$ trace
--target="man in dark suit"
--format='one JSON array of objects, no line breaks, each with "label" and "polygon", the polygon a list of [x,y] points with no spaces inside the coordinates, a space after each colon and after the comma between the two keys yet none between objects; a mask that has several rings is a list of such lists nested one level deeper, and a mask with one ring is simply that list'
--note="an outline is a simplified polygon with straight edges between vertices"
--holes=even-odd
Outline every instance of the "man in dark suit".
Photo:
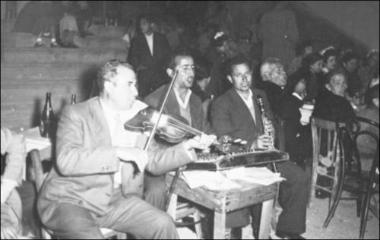
[{"label": "man in dark suit", "polygon": [[[202,131],[209,131],[209,126],[205,119],[201,99],[196,95],[192,93],[191,88],[194,82],[194,61],[191,55],[185,51],[175,53],[171,58],[167,71],[168,76],[172,78],[177,71],[177,75],[173,87],[169,94],[166,104],[164,108],[164,112],[174,117],[178,117],[183,119],[192,127]],[[166,194],[165,175],[157,176],[147,174],[145,180],[145,200],[162,210],[165,208]],[[145,98],[145,102],[149,105],[157,109],[160,109],[166,93],[170,84],[165,84]]]},{"label": "man in dark suit", "polygon": [[146,140],[145,135],[139,132],[125,130],[123,124],[134,116],[148,105],[137,100],[136,76],[130,65],[116,61],[109,61],[101,69],[97,83],[100,90],[100,96],[92,98],[82,103],[69,106],[64,109],[59,122],[57,136],[57,157],[56,168],[52,168],[42,187],[38,202],[38,210],[43,224],[51,230],[58,236],[64,238],[82,238],[99,239],[103,238],[99,228],[104,227],[126,233],[130,233],[139,238],[175,239],[179,237],[172,219],[169,215],[155,208],[141,199],[143,183],[143,173],[145,169],[155,174],[161,174],[181,166],[196,159],[194,148],[203,148],[212,142],[200,142],[194,139],[188,140],[169,148],[161,149],[152,144],[147,151],[141,148]]},{"label": "man in dark suit", "polygon": [[[267,137],[269,136],[263,135],[263,125],[261,121],[262,118],[256,102],[258,96],[263,97],[264,108],[269,118],[272,116],[265,92],[255,89],[251,89],[252,79],[252,72],[246,59],[238,57],[231,60],[228,79],[234,86],[224,94],[215,100],[211,107],[211,119],[212,127],[216,132],[218,137],[225,134],[230,135],[234,138],[246,139],[251,146],[268,147],[274,140]],[[306,218],[307,192],[307,178],[303,170],[297,166],[292,162],[289,161],[276,164],[279,171],[286,180],[280,184],[279,202],[283,210],[279,217],[277,228],[277,233],[278,237],[303,238],[299,235],[305,231]]]},{"label": "man in dark suit", "polygon": [[128,61],[134,68],[138,75],[139,96],[143,98],[163,84],[167,82],[167,78],[165,72],[165,68],[168,60],[171,54],[170,46],[165,36],[159,33],[153,31],[153,22],[150,16],[145,15],[140,18],[139,24],[141,32],[137,34],[131,43],[128,56]]},{"label": "man in dark suit", "polygon": [[347,88],[347,76],[343,70],[336,70],[329,73],[327,77],[327,84],[323,87],[320,95],[316,100],[315,107],[313,113],[314,117],[320,118],[332,121],[345,122],[349,123],[355,119],[355,113],[349,101],[345,99],[345,95]]}]

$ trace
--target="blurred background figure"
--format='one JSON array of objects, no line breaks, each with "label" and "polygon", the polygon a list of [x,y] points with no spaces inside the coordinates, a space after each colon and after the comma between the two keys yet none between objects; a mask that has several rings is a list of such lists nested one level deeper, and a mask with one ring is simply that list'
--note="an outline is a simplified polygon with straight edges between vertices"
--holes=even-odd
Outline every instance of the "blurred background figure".
[{"label": "blurred background figure", "polygon": [[310,54],[313,53],[313,45],[311,41],[307,40],[299,44],[299,45],[296,49],[296,53],[297,55],[291,62],[288,69],[287,73],[288,75],[292,74],[298,70],[300,67],[301,69],[303,59]]},{"label": "blurred background figure", "polygon": [[282,2],[277,2],[273,9],[263,15],[260,21],[260,38],[263,44],[263,54],[262,59],[265,59],[269,57],[278,57],[284,65],[286,72],[290,63],[295,56],[295,48],[297,41],[298,43],[299,35],[296,18],[292,10],[289,9],[289,1],[280,1]]}]

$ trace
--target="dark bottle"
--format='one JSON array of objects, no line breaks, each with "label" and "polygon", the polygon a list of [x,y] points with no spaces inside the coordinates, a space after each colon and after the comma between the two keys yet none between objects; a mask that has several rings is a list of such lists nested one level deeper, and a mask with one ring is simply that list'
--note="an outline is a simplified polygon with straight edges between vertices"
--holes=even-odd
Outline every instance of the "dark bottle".
[{"label": "dark bottle", "polygon": [[76,94],[72,94],[71,97],[71,105],[77,104],[76,103]]},{"label": "dark bottle", "polygon": [[55,119],[54,112],[52,108],[51,101],[51,93],[49,92],[46,93],[46,98],[44,108],[41,115],[40,125],[39,127],[40,129],[40,133],[42,137],[46,137],[50,138],[51,137],[54,130]]}]

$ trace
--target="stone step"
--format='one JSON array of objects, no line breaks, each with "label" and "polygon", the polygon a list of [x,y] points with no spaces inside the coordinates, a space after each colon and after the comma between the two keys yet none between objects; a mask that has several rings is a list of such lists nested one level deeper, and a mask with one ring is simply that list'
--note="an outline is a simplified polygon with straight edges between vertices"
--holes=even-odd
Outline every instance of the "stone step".
[{"label": "stone step", "polygon": [[89,49],[81,48],[72,49],[64,48],[40,48],[27,47],[23,48],[4,48],[4,52],[2,54],[2,63],[49,63],[56,62],[63,63],[61,62],[79,63],[103,63],[111,59],[118,59],[124,61],[126,60],[127,52],[113,49],[99,49],[93,48]]},{"label": "stone step", "polygon": [[87,76],[93,76],[95,77],[100,65],[95,63],[60,63],[54,62],[52,63],[24,63],[10,64],[12,63],[1,64],[1,79],[2,84],[10,82],[11,84],[15,80],[21,80],[25,82],[24,78],[25,79],[30,80],[48,80],[52,82],[56,82],[65,79],[81,79]]},{"label": "stone step", "polygon": [[[89,36],[81,39],[81,41],[83,46],[79,49],[94,49],[92,48],[101,49],[107,49],[123,51],[127,50],[127,44],[123,39],[122,41],[122,36],[118,37],[108,36]],[[11,33],[5,32],[2,37],[2,44],[7,48],[14,48],[33,47],[35,42],[38,37],[30,33],[21,33],[9,32]],[[46,47],[40,47],[43,48],[51,48],[48,46]],[[47,44],[51,42],[48,41]]]},{"label": "stone step", "polygon": [[125,32],[125,28],[121,26],[107,26],[107,27],[103,25],[92,25],[88,31],[96,36],[103,37],[105,37],[122,38]]}]

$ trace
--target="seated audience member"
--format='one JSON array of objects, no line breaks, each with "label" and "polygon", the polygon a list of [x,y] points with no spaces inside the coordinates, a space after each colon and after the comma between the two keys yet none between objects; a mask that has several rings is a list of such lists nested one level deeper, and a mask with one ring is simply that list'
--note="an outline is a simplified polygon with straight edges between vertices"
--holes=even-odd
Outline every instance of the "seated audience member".
[{"label": "seated audience member", "polygon": [[1,177],[1,239],[19,239],[22,235],[22,203],[19,194],[15,188],[21,184],[25,169],[26,157],[26,150],[24,136],[16,134],[5,128],[1,128],[1,155],[6,154],[5,169]]},{"label": "seated audience member", "polygon": [[148,106],[137,99],[136,76],[130,65],[116,60],[109,61],[100,69],[97,83],[100,90],[100,95],[78,104],[67,106],[64,110],[58,123],[56,150],[57,158],[56,167],[50,171],[41,190],[38,202],[38,210],[43,224],[60,238],[87,238],[98,239],[103,238],[99,228],[110,228],[120,232],[131,233],[137,238],[174,239],[178,236],[173,220],[170,216],[141,199],[143,188],[143,175],[145,169],[155,174],[162,174],[192,161],[196,158],[193,148],[206,148],[211,143],[204,139],[200,142],[193,138],[177,145],[163,149],[155,147],[154,142],[147,151],[142,149],[146,136],[140,132],[129,131],[124,128],[124,123],[135,116],[141,110]]},{"label": "seated audience member", "polygon": [[262,64],[260,70],[260,74],[263,82],[261,87],[265,92],[268,97],[269,103],[273,112],[275,116],[281,118],[282,114],[282,106],[283,100],[285,93],[285,88],[287,84],[287,76],[284,70],[283,66],[278,58],[267,58]]},{"label": "seated audience member", "polygon": [[[315,117],[335,122],[344,122],[348,125],[346,129],[351,129],[352,124],[355,118],[355,113],[349,101],[345,97],[347,86],[346,76],[344,70],[333,70],[327,77],[327,82],[321,91],[320,95],[316,99],[314,110],[312,115]],[[352,144],[347,135],[342,137],[344,144],[344,149],[349,153],[351,147],[350,144]],[[328,186],[330,180],[324,177],[319,177],[317,181],[319,185]],[[316,189],[316,198],[325,198],[329,196],[327,192]],[[321,144],[327,144],[327,140],[322,136]],[[323,152],[320,154],[324,157],[332,153]],[[327,169],[327,166],[320,166],[322,167]]]},{"label": "seated audience member", "polygon": [[297,56],[292,60],[288,68],[287,74],[290,75],[297,71],[300,67],[301,69],[303,59],[308,55],[312,53],[313,53],[313,46],[311,41],[305,41],[301,43],[296,50],[296,52]]},{"label": "seated audience member", "polygon": [[[211,119],[212,127],[216,132],[218,136],[229,135],[234,139],[237,138],[247,140],[247,146],[252,146],[253,149],[256,146],[266,147],[273,142],[273,139],[263,134],[263,124],[261,120],[261,115],[256,101],[259,95],[263,98],[264,107],[267,113],[269,118],[273,119],[265,92],[257,89],[251,89],[252,79],[252,72],[246,59],[237,57],[231,60],[228,76],[228,80],[232,83],[233,87],[221,96],[216,99],[211,106]],[[286,181],[280,183],[279,202],[283,210],[279,217],[277,227],[277,234],[279,237],[298,238],[303,238],[299,235],[305,232],[306,226],[307,184],[307,177],[303,170],[291,161],[276,164],[277,168]],[[236,220],[230,219],[233,224],[236,224]],[[240,222],[244,224],[248,222]]]},{"label": "seated audience member", "polygon": [[313,116],[324,119],[332,121],[345,122],[350,122],[355,118],[355,114],[353,109],[348,100],[345,99],[345,93],[347,88],[347,84],[346,75],[344,71],[340,70],[336,70],[329,73],[327,78],[327,82],[321,91],[320,95],[317,97],[313,113]]},{"label": "seated audience member", "polygon": [[310,124],[301,122],[301,112],[300,108],[304,105],[304,99],[306,95],[306,84],[304,79],[300,79],[292,88],[292,92],[291,95],[287,95],[283,100],[285,102],[281,105],[283,106],[282,113],[283,111],[282,117],[284,121],[285,149],[286,152],[288,152],[291,160],[297,163],[297,165],[303,168],[305,167],[305,160],[310,159],[312,150],[311,135]]},{"label": "seated audience member", "polygon": [[269,104],[273,113],[273,120],[274,126],[276,130],[277,135],[275,137],[275,145],[279,147],[282,136],[279,135],[284,132],[281,125],[281,121],[283,118],[283,105],[286,92],[285,88],[287,84],[287,77],[284,69],[279,59],[275,58],[268,58],[262,63],[260,70],[260,74],[263,81],[261,87],[265,92],[268,98]]},{"label": "seated audience member", "polygon": [[[366,107],[357,113],[357,117],[362,117],[370,120],[379,124],[379,86],[378,84],[368,90],[366,94]],[[364,139],[359,139],[358,144],[359,149],[365,154],[369,154],[370,158],[376,149],[376,143],[373,139],[369,138],[362,138]],[[379,128],[368,124],[361,121],[360,126],[360,131],[368,131],[372,133],[379,138]]]},{"label": "seated audience member", "polygon": [[378,50],[371,50],[367,55],[363,65],[359,68],[358,73],[362,85],[365,91],[366,91],[370,88],[369,86],[372,79],[377,77],[379,72],[379,54]]},{"label": "seated audience member", "polygon": [[349,51],[343,55],[341,61],[342,61],[342,65],[346,75],[347,80],[347,93],[349,97],[353,97],[355,96],[359,97],[361,96],[358,96],[363,94],[363,88],[359,75],[358,76],[359,59],[358,55],[351,51]]},{"label": "seated audience member", "polygon": [[338,66],[337,58],[338,54],[334,47],[331,46],[323,51],[322,50],[323,62],[323,66],[322,70],[325,77],[326,79],[327,74],[332,71],[336,69]]}]

